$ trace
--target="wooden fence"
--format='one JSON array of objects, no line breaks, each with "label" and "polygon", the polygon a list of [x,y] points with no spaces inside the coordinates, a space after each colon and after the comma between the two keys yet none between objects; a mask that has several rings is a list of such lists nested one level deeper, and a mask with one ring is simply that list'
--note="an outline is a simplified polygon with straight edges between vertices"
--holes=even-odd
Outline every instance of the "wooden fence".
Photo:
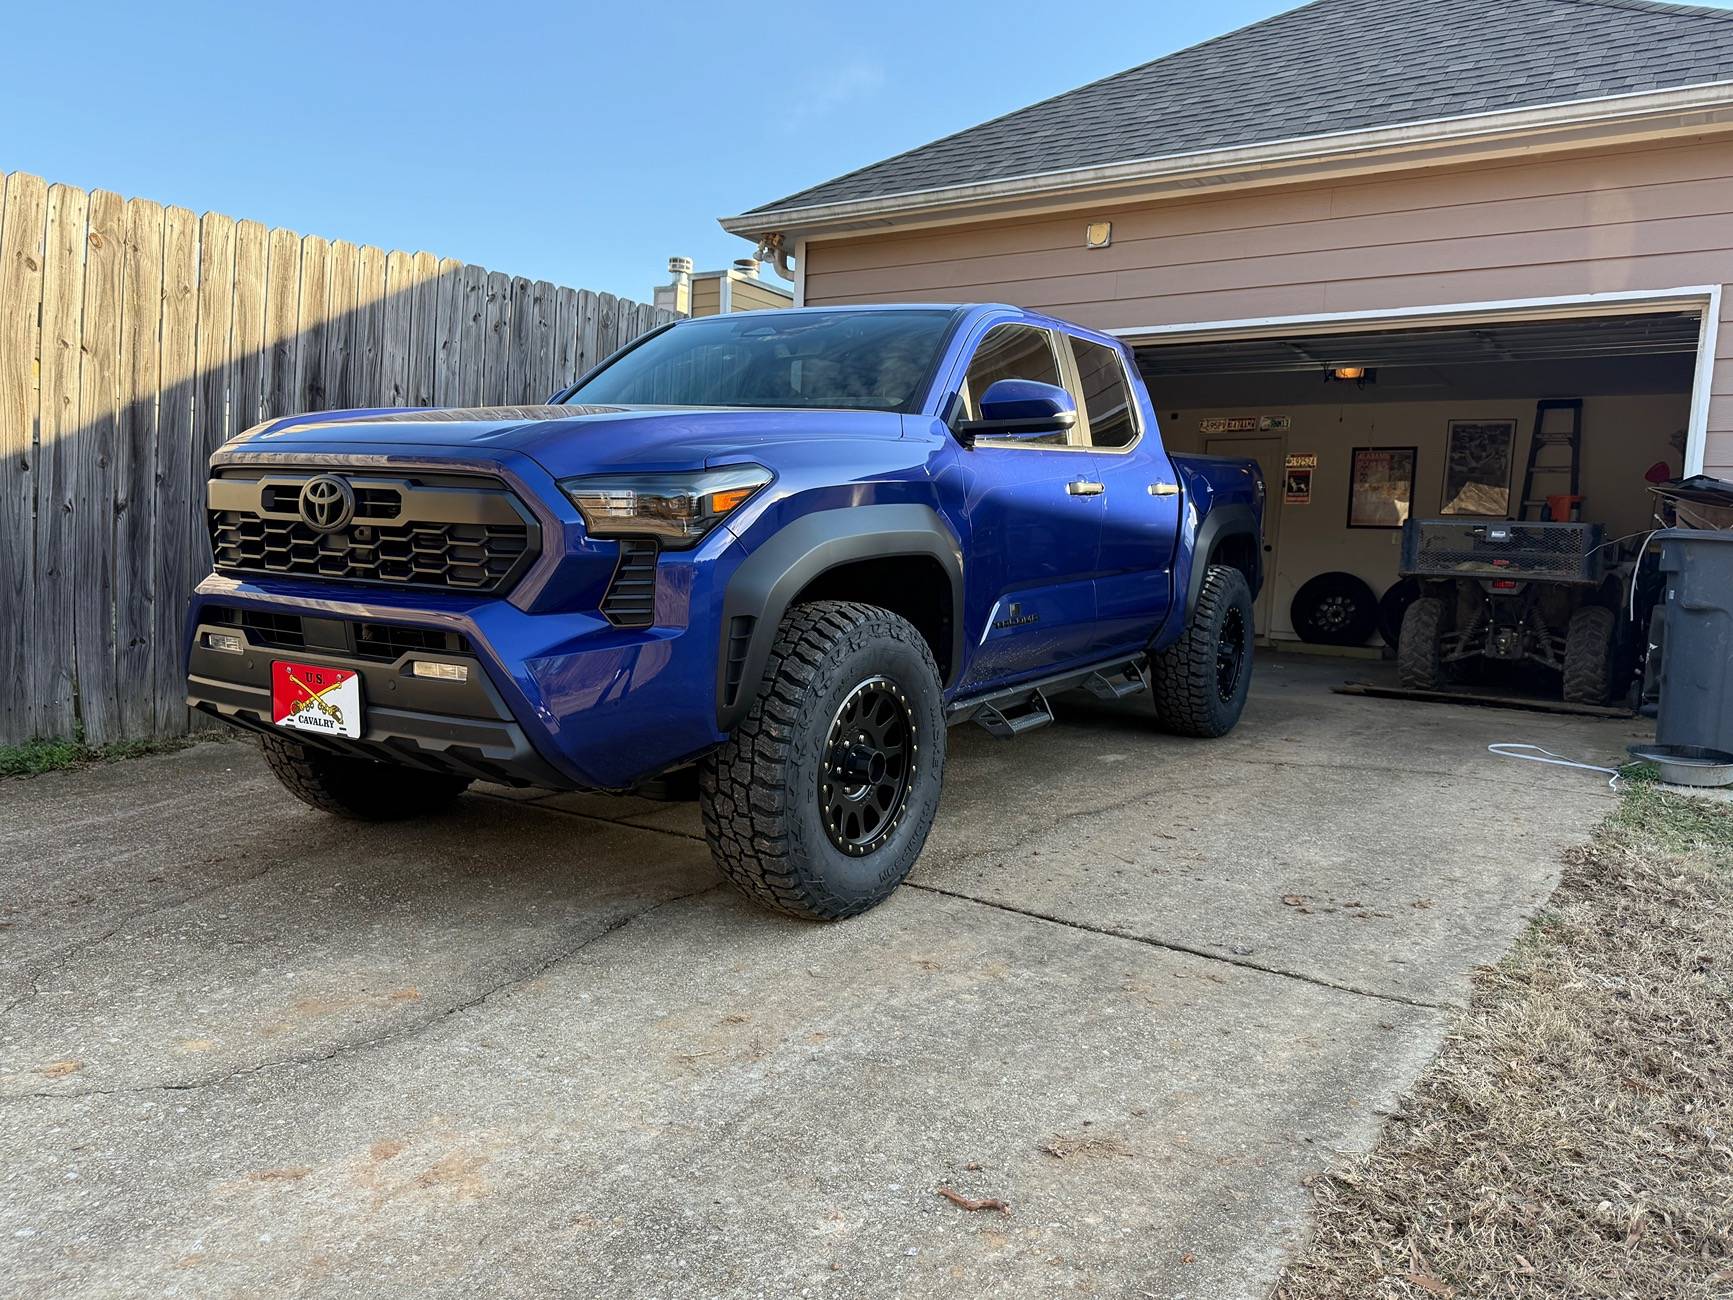
[{"label": "wooden fence", "polygon": [[203,511],[207,456],[227,437],[273,415],[320,408],[538,403],[624,342],[671,318],[642,303],[490,271],[428,254],[381,250],[96,191],[90,192],[11,172],[0,205],[0,744],[82,733],[92,743],[178,734],[188,727],[181,676],[181,622],[191,589],[210,567]]}]

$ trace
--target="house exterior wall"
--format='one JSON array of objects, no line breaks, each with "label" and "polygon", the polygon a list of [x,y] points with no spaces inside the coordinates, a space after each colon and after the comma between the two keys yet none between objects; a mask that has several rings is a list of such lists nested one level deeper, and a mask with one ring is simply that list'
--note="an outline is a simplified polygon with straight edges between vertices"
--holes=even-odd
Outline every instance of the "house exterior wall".
[{"label": "house exterior wall", "polygon": [[738,311],[784,308],[792,305],[792,294],[751,279],[737,279],[732,288],[733,310]]},{"label": "house exterior wall", "polygon": [[[1733,137],[1718,135],[1658,146],[1549,157],[1023,219],[806,241],[805,300],[808,305],[893,301],[1007,301],[1107,329],[1672,288],[1733,282]],[[1733,295],[1724,294],[1707,429],[1706,472],[1733,479]],[[1106,249],[1084,248],[1085,223],[1105,219],[1113,222],[1113,243]]]}]

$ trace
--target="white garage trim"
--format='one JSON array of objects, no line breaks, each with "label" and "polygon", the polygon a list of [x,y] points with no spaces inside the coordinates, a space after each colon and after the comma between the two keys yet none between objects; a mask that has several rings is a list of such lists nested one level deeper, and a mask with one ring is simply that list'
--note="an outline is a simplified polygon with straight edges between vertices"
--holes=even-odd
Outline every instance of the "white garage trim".
[{"label": "white garage trim", "polygon": [[1708,419],[1722,290],[1719,284],[1486,302],[1429,305],[1405,308],[1132,327],[1106,331],[1132,345],[1161,345],[1235,338],[1288,337],[1351,331],[1379,332],[1396,326],[1469,324],[1493,320],[1533,319],[1550,320],[1688,309],[1698,311],[1701,323],[1683,468],[1686,477],[1704,472]]}]

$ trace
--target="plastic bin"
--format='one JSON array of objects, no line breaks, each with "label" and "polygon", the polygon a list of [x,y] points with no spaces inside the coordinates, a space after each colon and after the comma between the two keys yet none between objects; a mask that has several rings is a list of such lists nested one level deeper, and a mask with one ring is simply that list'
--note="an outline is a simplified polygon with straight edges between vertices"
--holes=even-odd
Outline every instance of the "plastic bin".
[{"label": "plastic bin", "polygon": [[1658,745],[1733,751],[1733,532],[1673,529],[1658,534],[1662,547],[1660,568],[1666,584],[1665,623],[1656,736]]}]

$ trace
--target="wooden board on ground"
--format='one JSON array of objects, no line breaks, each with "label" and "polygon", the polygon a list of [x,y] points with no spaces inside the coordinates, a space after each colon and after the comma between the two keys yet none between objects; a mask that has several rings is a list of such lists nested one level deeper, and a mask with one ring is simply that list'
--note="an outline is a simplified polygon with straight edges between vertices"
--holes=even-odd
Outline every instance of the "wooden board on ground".
[{"label": "wooden board on ground", "polygon": [[1536,697],[1505,695],[1467,691],[1433,691],[1351,682],[1335,688],[1333,693],[1346,695],[1440,703],[1619,719],[1629,719],[1636,715],[1627,707],[1581,705]]}]

